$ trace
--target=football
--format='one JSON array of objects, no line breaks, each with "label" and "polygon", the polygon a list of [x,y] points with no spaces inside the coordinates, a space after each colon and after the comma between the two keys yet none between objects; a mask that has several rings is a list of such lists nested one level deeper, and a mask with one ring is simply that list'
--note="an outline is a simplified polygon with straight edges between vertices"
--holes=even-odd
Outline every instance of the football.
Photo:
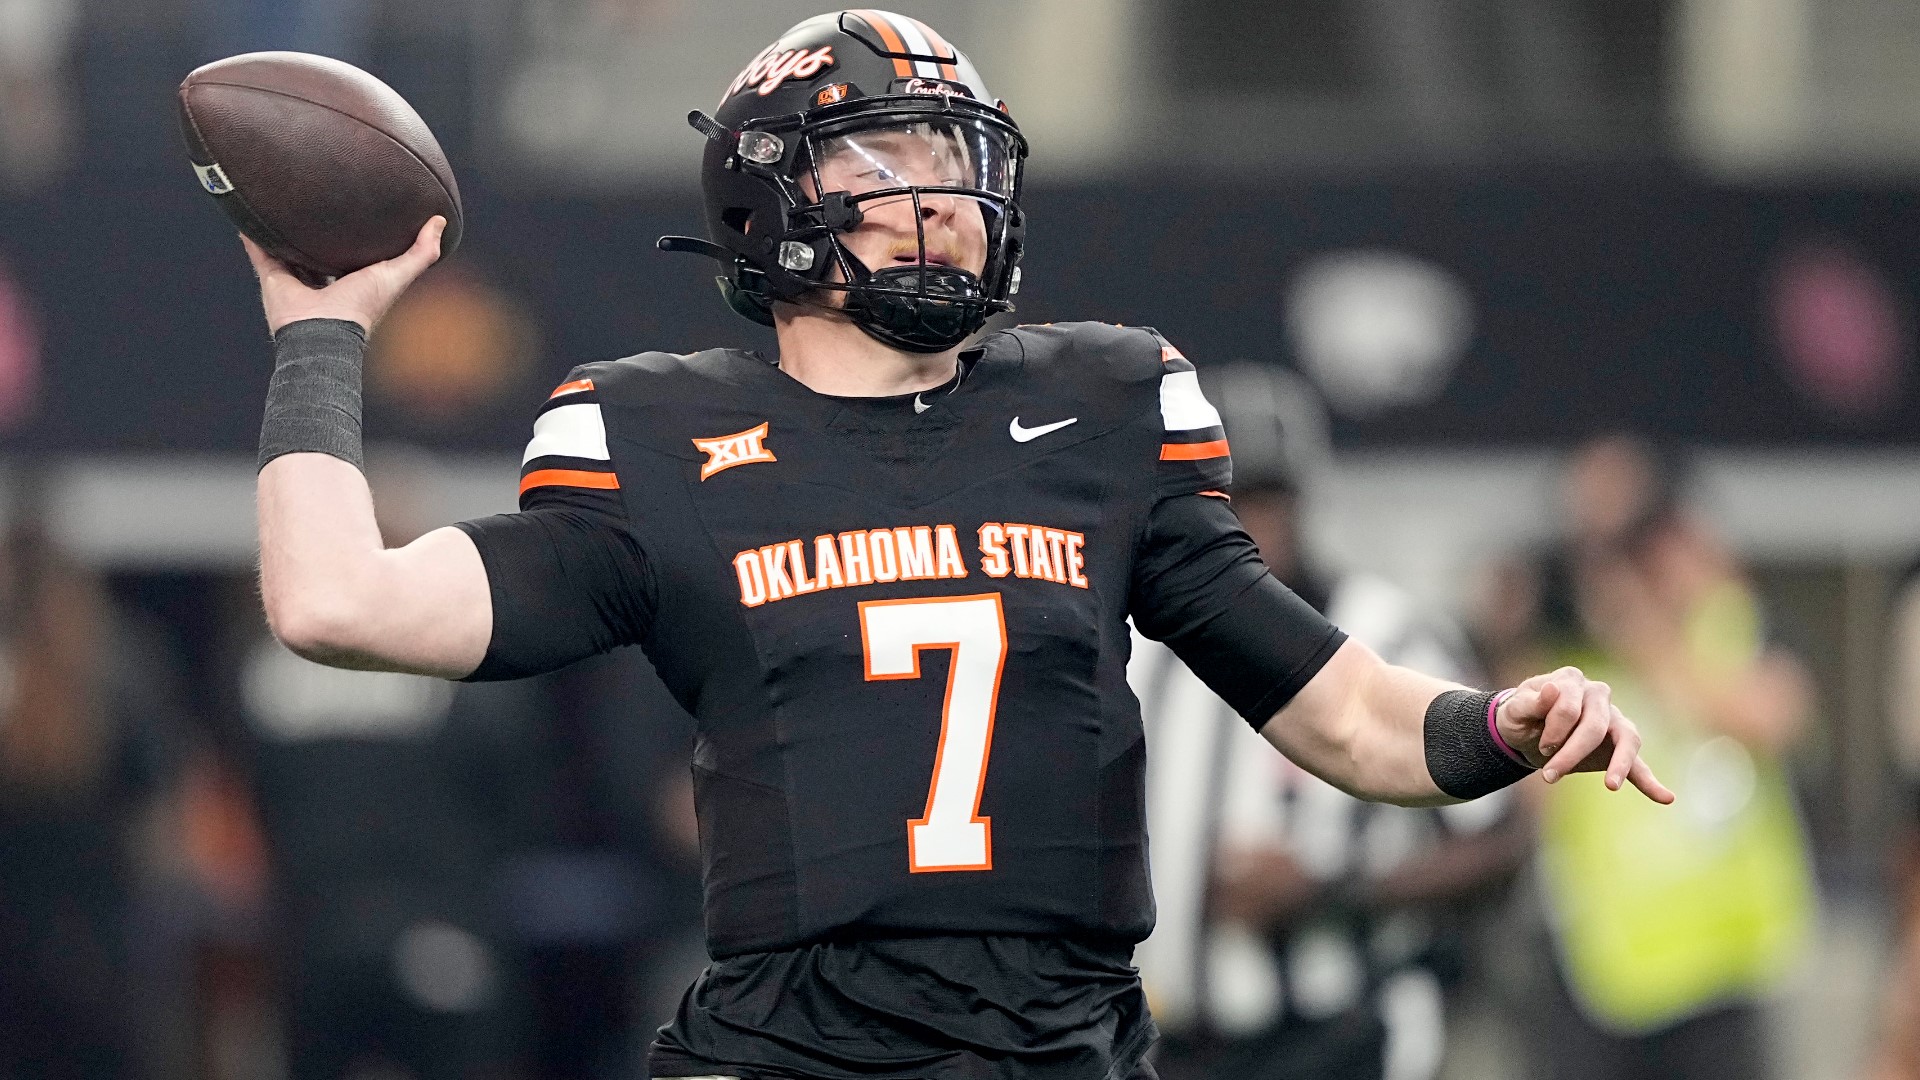
[{"label": "football", "polygon": [[178,109],[188,154],[201,185],[245,234],[313,285],[403,253],[432,215],[444,215],[448,222],[442,241],[443,256],[456,248],[463,230],[462,206],[453,173],[435,137],[415,110],[392,88],[356,66],[322,56],[293,52],[256,52],[228,58],[194,69],[178,87]]}]

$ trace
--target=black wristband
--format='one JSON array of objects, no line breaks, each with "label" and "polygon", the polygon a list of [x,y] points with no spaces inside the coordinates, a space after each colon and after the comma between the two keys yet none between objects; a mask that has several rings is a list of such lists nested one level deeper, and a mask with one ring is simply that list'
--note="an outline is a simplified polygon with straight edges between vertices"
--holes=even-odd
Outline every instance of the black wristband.
[{"label": "black wristband", "polygon": [[1424,724],[1425,758],[1429,773],[1440,790],[1453,798],[1472,800],[1510,785],[1534,771],[1511,758],[1496,742],[1487,720],[1497,694],[1460,690],[1440,693],[1427,708]]},{"label": "black wristband", "polygon": [[275,367],[269,386],[260,437],[258,468],[287,453],[318,452],[339,458],[364,471],[362,440],[362,367],[367,344],[365,331],[355,322],[330,319],[310,319],[287,324],[274,335]]}]

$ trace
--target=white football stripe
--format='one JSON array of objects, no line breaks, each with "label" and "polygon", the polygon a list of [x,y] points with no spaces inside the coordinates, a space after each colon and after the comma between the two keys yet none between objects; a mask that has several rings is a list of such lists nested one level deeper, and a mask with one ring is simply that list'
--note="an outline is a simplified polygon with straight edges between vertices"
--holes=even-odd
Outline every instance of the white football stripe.
[{"label": "white football stripe", "polygon": [[1199,385],[1195,371],[1172,371],[1163,375],[1160,387],[1160,402],[1164,425],[1166,431],[1185,431],[1222,426],[1220,415],[1206,398]]},{"label": "white football stripe", "polygon": [[[890,20],[903,39],[909,52],[925,55],[938,55],[938,53],[920,30],[919,26],[910,18],[900,17]],[[917,75],[934,79],[942,78],[938,64],[926,61],[914,60],[913,64]]]},{"label": "white football stripe", "polygon": [[594,403],[584,403],[553,408],[541,414],[534,423],[534,435],[523,454],[522,464],[539,457],[555,455],[598,460],[610,460],[604,423],[600,406]]}]

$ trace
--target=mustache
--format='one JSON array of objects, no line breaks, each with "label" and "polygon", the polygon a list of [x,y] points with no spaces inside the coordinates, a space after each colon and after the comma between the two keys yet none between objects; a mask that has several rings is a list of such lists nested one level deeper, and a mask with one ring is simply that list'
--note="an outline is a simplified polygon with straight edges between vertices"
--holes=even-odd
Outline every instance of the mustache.
[{"label": "mustache", "polygon": [[[916,241],[898,240],[889,244],[883,256],[883,261],[890,262],[898,258],[904,258],[917,262],[922,260],[922,246]],[[955,264],[959,262],[959,255],[955,247],[943,245],[929,240],[925,248],[925,260],[929,263],[938,262],[948,264]]]}]

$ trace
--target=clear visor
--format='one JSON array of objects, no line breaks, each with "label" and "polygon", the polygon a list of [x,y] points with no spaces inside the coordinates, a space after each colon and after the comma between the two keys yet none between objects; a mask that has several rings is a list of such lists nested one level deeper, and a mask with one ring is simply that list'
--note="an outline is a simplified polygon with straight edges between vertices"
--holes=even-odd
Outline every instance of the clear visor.
[{"label": "clear visor", "polygon": [[[813,142],[818,185],[821,192],[847,191],[856,197],[900,190],[902,199],[912,197],[903,188],[944,189],[1010,199],[1014,188],[1012,134],[978,121],[944,117],[874,125],[848,130],[824,130]],[[893,201],[884,195],[859,201],[867,207]]]}]

